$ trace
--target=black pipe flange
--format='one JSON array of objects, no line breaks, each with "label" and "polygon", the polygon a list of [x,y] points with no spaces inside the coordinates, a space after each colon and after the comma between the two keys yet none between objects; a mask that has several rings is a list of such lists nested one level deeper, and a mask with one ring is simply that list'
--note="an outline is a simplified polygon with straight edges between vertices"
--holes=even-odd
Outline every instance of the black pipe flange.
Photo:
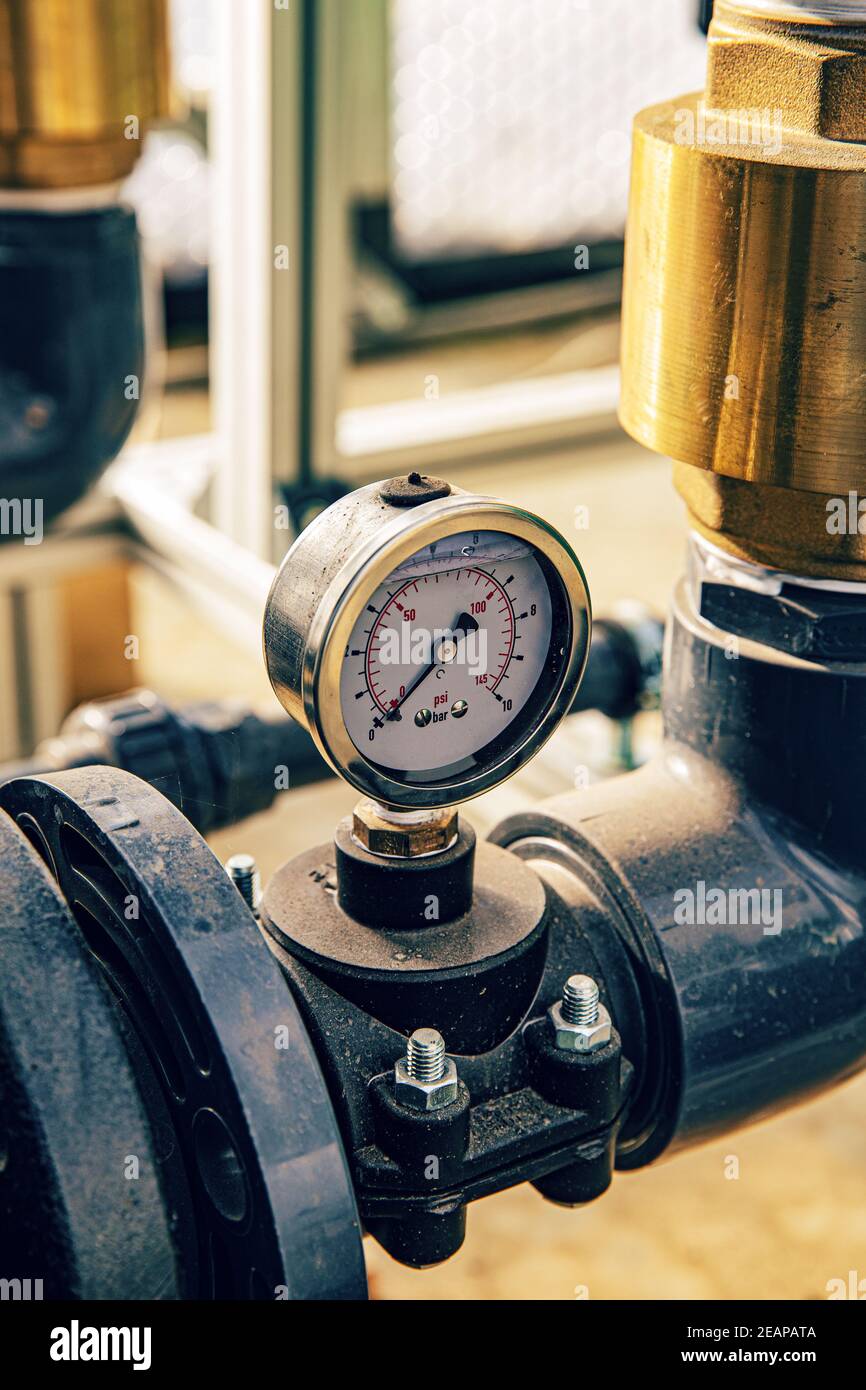
[{"label": "black pipe flange", "polygon": [[[83,970],[96,963],[112,1003],[120,1048],[124,1043],[158,1156],[156,1175],[174,1251],[179,1292],[182,1298],[363,1298],[365,1279],[355,1202],[331,1105],[304,1025],[247,907],[212,852],[176,808],[146,783],[118,769],[88,767],[45,778],[18,779],[0,788],[1,805],[48,865],[77,928]],[[70,1129],[78,1125],[83,1083],[58,1100],[57,1113]],[[0,1008],[18,987],[14,957],[0,979]],[[55,1013],[74,1004],[62,979],[57,983]],[[101,1100],[110,1116],[115,1101],[103,1087]],[[138,1277],[134,1269],[116,1282],[125,1289]]]}]

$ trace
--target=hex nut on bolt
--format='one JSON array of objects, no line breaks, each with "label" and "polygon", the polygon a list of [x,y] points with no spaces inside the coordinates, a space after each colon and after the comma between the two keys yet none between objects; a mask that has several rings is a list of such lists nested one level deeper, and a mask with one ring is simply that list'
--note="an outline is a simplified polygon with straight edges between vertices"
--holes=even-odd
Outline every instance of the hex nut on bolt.
[{"label": "hex nut on bolt", "polygon": [[430,1111],[442,1108],[457,1099],[460,1090],[455,1062],[444,1054],[444,1040],[435,1029],[423,1028],[414,1032],[408,1041],[407,1054],[395,1063],[394,1078],[394,1095],[399,1103],[420,1111]]},{"label": "hex nut on bolt", "polygon": [[374,854],[391,857],[411,858],[446,850],[454,841],[458,832],[458,815],[454,808],[417,812],[389,814],[386,809],[370,798],[362,798],[353,809],[352,836],[361,846]]},{"label": "hex nut on bolt", "polygon": [[566,983],[562,998],[548,1010],[548,1017],[554,1030],[557,1049],[580,1052],[590,1052],[608,1043],[611,1038],[611,1020],[608,1011],[599,1001],[598,986],[589,976],[574,975]]}]

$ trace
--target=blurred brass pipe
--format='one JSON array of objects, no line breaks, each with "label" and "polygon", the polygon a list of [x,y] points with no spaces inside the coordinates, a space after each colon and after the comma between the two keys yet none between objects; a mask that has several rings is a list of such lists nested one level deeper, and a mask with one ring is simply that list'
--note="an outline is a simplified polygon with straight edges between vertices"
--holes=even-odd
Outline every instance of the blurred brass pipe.
[{"label": "blurred brass pipe", "polygon": [[135,164],[147,123],[169,112],[169,70],[166,0],[0,0],[0,188],[65,189],[111,182],[125,177]]},{"label": "blurred brass pipe", "polygon": [[638,441],[677,460],[675,479],[696,527],[719,545],[757,562],[819,576],[866,579],[866,535],[828,535],[827,500],[866,487],[866,26],[836,25],[781,3],[771,6],[719,0],[710,32],[707,91],[645,110],[636,118],[624,288],[621,422]]}]

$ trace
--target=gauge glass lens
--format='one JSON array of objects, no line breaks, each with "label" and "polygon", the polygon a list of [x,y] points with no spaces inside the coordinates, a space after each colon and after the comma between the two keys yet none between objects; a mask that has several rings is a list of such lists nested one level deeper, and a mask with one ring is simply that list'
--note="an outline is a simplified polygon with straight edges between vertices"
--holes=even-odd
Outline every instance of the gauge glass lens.
[{"label": "gauge glass lens", "polygon": [[343,719],[352,743],[368,762],[408,783],[434,784],[489,764],[504,755],[544,716],[561,680],[570,640],[570,616],[564,588],[551,563],[528,542],[504,532],[463,532],[423,547],[393,571],[367,601],[344,652],[340,688]]}]

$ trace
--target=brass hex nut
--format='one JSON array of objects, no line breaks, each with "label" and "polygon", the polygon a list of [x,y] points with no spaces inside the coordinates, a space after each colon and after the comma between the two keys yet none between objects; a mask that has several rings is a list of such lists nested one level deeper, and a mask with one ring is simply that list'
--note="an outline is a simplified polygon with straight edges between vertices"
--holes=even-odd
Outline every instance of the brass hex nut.
[{"label": "brass hex nut", "polygon": [[392,857],[417,857],[446,849],[452,844],[458,833],[458,814],[454,808],[436,809],[419,813],[412,813],[392,819],[383,814],[383,808],[371,799],[364,798],[354,807],[352,833],[357,842],[372,853]]},{"label": "brass hex nut", "polygon": [[818,117],[818,133],[826,139],[863,143],[866,139],[866,112],[863,101],[863,93],[866,86],[866,53],[847,53],[825,57],[822,63]]},{"label": "brass hex nut", "polygon": [[611,1040],[611,1018],[605,1006],[599,1003],[596,1021],[590,1024],[571,1024],[563,1017],[561,1000],[548,1009],[548,1016],[554,1030],[557,1048],[561,1050],[588,1052],[604,1045]]},{"label": "brass hex nut", "polygon": [[774,569],[831,579],[866,582],[866,536],[850,529],[846,535],[827,532],[829,494],[776,487],[717,474],[686,464],[674,464],[674,485],[688,506],[692,527],[713,544],[733,555]]},{"label": "brass hex nut", "polygon": [[858,142],[866,141],[866,109],[862,97],[866,76],[866,36],[850,26],[837,28],[793,19],[789,22],[747,15],[730,7],[726,0],[718,0],[708,43],[707,105],[715,110],[745,113],[751,111],[778,112],[784,128],[825,139]]},{"label": "brass hex nut", "polygon": [[459,1085],[455,1062],[448,1057],[445,1062],[445,1071],[441,1078],[431,1081],[424,1081],[410,1075],[405,1058],[401,1058],[395,1063],[394,1078],[394,1092],[396,1100],[402,1104],[418,1110],[427,1111],[439,1109],[455,1101],[458,1096]]}]

